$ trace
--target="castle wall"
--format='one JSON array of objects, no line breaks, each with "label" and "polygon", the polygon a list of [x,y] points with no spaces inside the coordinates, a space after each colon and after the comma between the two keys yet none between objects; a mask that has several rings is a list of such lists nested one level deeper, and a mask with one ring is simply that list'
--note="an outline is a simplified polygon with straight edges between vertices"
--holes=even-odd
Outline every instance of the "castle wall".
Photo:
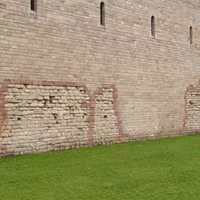
[{"label": "castle wall", "polygon": [[[47,0],[38,0],[36,13],[31,11],[29,1],[3,0],[0,3],[0,80],[1,84],[0,99],[0,116],[2,140],[0,142],[2,151],[7,148],[7,152],[21,152],[37,151],[39,143],[32,147],[27,143],[29,139],[33,141],[38,139],[27,136],[25,150],[18,148],[19,134],[31,134],[35,131],[39,141],[41,132],[37,126],[26,130],[25,119],[12,121],[12,110],[13,104],[8,101],[10,97],[19,101],[19,96],[24,97],[16,104],[21,106],[22,111],[25,107],[29,111],[34,108],[27,106],[35,103],[34,99],[27,100],[25,94],[26,88],[23,83],[27,82],[33,96],[37,93],[37,99],[41,98],[45,90],[48,98],[51,92],[57,98],[68,98],[67,93],[61,93],[54,91],[58,87],[62,87],[58,83],[73,83],[74,87],[83,86],[87,88],[88,92],[86,96],[78,92],[79,89],[72,89],[80,99],[89,98],[90,104],[89,108],[83,108],[91,113],[87,123],[81,117],[83,110],[78,105],[75,116],[72,116],[72,121],[77,121],[68,124],[64,119],[59,121],[63,128],[58,128],[51,111],[45,111],[37,104],[35,109],[40,111],[40,124],[35,119],[30,119],[42,129],[44,123],[51,127],[47,132],[46,138],[49,138],[49,144],[44,138],[42,144],[45,149],[67,148],[74,143],[63,145],[61,141],[63,137],[70,142],[74,137],[78,138],[74,144],[103,143],[122,140],[122,138],[160,137],[160,136],[181,134],[185,131],[191,132],[197,129],[193,126],[185,127],[186,112],[185,95],[188,86],[198,81],[200,76],[200,29],[199,0],[178,0],[174,1],[168,0],[163,1],[157,0],[148,1],[144,0],[105,0],[106,16],[106,26],[101,26],[99,22],[100,0],[94,0]],[[156,35],[154,39],[151,35],[150,23],[151,15],[155,15]],[[193,26],[193,45],[189,40],[189,26]],[[47,91],[45,84],[37,84],[45,81],[50,82],[55,81]],[[4,87],[4,79],[16,80],[9,86]],[[51,143],[52,137],[57,136],[57,145]],[[20,124],[22,130],[13,128]],[[68,86],[65,84],[61,90],[65,91]],[[67,102],[63,102],[65,108],[68,108]],[[57,103],[53,109],[59,110]],[[17,89],[18,95],[12,97]],[[71,104],[76,104],[76,97]],[[38,88],[33,89],[37,85],[42,85]],[[110,85],[111,89],[103,86]],[[12,134],[6,139],[5,135]],[[117,102],[112,100],[117,97]],[[19,90],[18,86],[24,88]]]}]

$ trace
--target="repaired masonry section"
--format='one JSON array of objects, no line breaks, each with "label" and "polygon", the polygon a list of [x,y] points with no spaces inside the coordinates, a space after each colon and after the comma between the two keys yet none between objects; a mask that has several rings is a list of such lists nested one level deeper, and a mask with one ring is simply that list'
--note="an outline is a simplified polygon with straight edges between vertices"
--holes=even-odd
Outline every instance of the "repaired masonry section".
[{"label": "repaired masonry section", "polygon": [[28,153],[41,152],[52,150],[58,150],[102,143],[118,142],[122,135],[121,123],[117,109],[117,92],[115,86],[104,86],[91,95],[87,87],[73,83],[37,82],[27,82],[7,81],[2,84],[0,94],[0,107],[1,111],[0,122],[1,131],[0,140],[0,155],[11,155]]}]

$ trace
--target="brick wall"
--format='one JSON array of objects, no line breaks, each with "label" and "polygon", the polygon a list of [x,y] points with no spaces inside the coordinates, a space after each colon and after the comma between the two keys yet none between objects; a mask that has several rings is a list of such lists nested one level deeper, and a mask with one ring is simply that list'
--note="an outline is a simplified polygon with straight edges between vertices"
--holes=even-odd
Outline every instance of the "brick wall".
[{"label": "brick wall", "polygon": [[[185,93],[189,85],[196,83],[200,77],[200,27],[199,0],[178,0],[174,1],[168,0],[164,1],[156,0],[149,1],[143,0],[138,1],[126,0],[105,0],[106,12],[106,27],[100,25],[99,14],[100,0],[65,0],[49,1],[38,0],[36,13],[30,11],[30,5],[28,0],[1,0],[0,5],[0,83],[7,79],[26,82],[34,81],[34,85],[42,81],[71,82],[88,88],[90,99],[90,113],[88,129],[89,141],[108,142],[124,137],[128,138],[153,137],[158,137],[166,135],[182,134],[185,130]],[[9,109],[5,106],[5,99],[4,94],[7,90],[2,86],[0,97],[0,109],[1,135],[5,134],[3,126],[8,126]],[[118,96],[117,105],[113,104],[104,85],[110,85],[114,88],[113,95]],[[152,15],[155,15],[156,33],[155,39],[151,37],[150,20]],[[189,26],[193,26],[193,45],[189,41]],[[94,119],[94,106],[102,114]],[[107,103],[103,104],[97,100],[106,98]],[[190,126],[186,131],[193,132],[195,127]],[[105,116],[109,113],[114,113],[113,117]],[[5,145],[1,145],[0,149],[5,149]],[[73,128],[77,129],[76,124]],[[8,91],[9,95],[13,93]],[[104,88],[103,90],[97,88]]]},{"label": "brick wall", "polygon": [[119,127],[118,126],[118,116],[116,113],[116,107],[115,88],[111,86],[104,86],[104,88],[100,88],[95,94],[91,95],[86,87],[77,85],[74,83],[58,83],[54,82],[28,83],[19,83],[11,81],[13,82],[4,82],[4,89],[1,93],[2,98],[1,103],[4,107],[5,114],[1,116],[1,120],[0,151],[0,155],[10,155],[26,153],[39,152],[77,147],[102,143],[118,142],[121,136]]}]

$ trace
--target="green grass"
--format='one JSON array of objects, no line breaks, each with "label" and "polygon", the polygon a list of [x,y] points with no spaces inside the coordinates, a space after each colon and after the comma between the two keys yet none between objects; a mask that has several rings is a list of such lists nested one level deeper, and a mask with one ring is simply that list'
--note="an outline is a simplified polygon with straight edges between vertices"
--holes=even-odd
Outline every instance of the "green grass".
[{"label": "green grass", "polygon": [[0,159],[0,200],[196,200],[200,199],[200,136],[191,136],[187,137],[132,143],[92,148],[60,152],[53,152],[45,154],[13,157]]}]

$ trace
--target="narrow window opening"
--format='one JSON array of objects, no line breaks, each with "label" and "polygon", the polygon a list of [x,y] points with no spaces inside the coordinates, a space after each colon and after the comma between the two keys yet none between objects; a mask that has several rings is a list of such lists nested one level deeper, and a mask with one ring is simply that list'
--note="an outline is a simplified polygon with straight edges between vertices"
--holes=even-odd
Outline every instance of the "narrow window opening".
[{"label": "narrow window opening", "polygon": [[102,2],[100,4],[100,24],[103,26],[105,26],[105,4],[106,3]]},{"label": "narrow window opening", "polygon": [[189,31],[189,36],[190,44],[193,44],[193,28],[194,27],[190,26]]},{"label": "narrow window opening", "polygon": [[155,17],[153,15],[151,18],[151,36],[155,38]]},{"label": "narrow window opening", "polygon": [[36,10],[37,5],[35,4],[37,4],[36,1],[37,0],[31,0],[30,5],[31,3],[30,7],[31,5],[31,10],[33,11],[37,11]]}]

